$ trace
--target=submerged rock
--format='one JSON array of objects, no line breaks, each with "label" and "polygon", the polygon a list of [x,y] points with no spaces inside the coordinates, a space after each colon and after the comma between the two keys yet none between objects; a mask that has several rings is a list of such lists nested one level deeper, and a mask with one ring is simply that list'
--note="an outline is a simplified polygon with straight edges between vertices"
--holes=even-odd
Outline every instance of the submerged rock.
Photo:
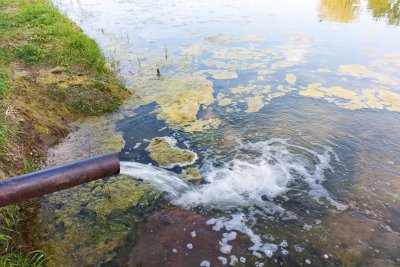
[{"label": "submerged rock", "polygon": [[183,149],[176,147],[176,140],[172,138],[168,137],[157,137],[152,139],[149,145],[146,149],[150,154],[150,157],[155,161],[161,166],[167,168],[172,168],[176,166],[184,166],[189,165],[194,163],[197,158],[197,154],[191,151]]}]

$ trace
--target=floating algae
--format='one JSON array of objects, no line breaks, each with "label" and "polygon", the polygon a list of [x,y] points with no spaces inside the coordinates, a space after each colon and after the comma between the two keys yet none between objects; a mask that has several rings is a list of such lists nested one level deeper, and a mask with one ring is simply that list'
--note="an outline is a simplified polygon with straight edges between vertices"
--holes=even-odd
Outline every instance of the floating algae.
[{"label": "floating algae", "polygon": [[183,172],[179,175],[186,180],[192,181],[197,184],[199,184],[200,183],[202,179],[199,169],[195,167],[190,167],[186,169],[182,171]]},{"label": "floating algae", "polygon": [[172,168],[176,166],[184,166],[192,164],[196,161],[197,157],[196,153],[188,150],[178,148],[176,145],[177,141],[170,137],[157,137],[152,139],[149,145],[146,149],[150,154],[150,157],[155,161],[161,166],[165,168]]},{"label": "floating algae", "polygon": [[247,108],[246,112],[250,113],[253,112],[258,112],[264,105],[263,101],[261,96],[257,95],[258,96],[248,97],[246,99],[247,104]]},{"label": "floating algae", "polygon": [[221,34],[210,35],[205,37],[204,40],[205,42],[213,44],[222,45],[229,45],[234,43],[237,39],[237,37],[233,35],[228,35],[220,33]]},{"label": "floating algae", "polygon": [[323,99],[329,102],[332,102],[341,107],[348,109],[361,109],[365,108],[376,109],[385,109],[391,111],[400,111],[400,94],[384,89],[376,90],[378,89],[364,89],[359,92],[355,92],[351,90],[339,86],[327,87],[322,87],[322,85],[318,83],[311,83],[306,89],[299,92],[300,95],[308,97]]},{"label": "floating algae", "polygon": [[338,73],[342,75],[348,75],[357,78],[368,78],[373,80],[378,83],[385,85],[398,85],[398,83],[388,76],[384,74],[368,70],[365,66],[360,65],[356,64],[348,64],[346,65],[340,65],[338,69]]},{"label": "floating algae", "polygon": [[231,92],[234,94],[239,94],[248,93],[252,92],[255,88],[254,86],[250,85],[248,86],[241,86],[233,88],[231,88]]},{"label": "floating algae", "polygon": [[[46,207],[40,215],[45,228],[43,232],[44,245],[47,252],[51,255],[46,262],[46,266],[91,266],[103,262],[111,262],[116,256],[115,251],[124,246],[126,239],[135,235],[142,219],[137,215],[128,211],[138,206],[149,191],[146,186],[121,175],[106,181],[100,180],[66,190],[55,193],[46,198]],[[81,216],[87,213],[91,216]]]},{"label": "floating algae", "polygon": [[206,70],[203,72],[209,73],[211,74],[213,79],[221,80],[230,79],[234,79],[238,78],[238,74],[236,72],[224,70]]},{"label": "floating algae", "polygon": [[208,60],[203,60],[202,63],[207,66],[210,67],[215,67],[219,69],[221,69],[225,67],[226,63],[224,62],[215,60],[207,59]]},{"label": "floating algae", "polygon": [[194,121],[189,123],[183,127],[183,130],[187,132],[199,132],[207,130],[215,129],[216,128],[220,125],[221,121],[220,119],[216,118],[209,118],[211,119],[197,120]]},{"label": "floating algae", "polygon": [[289,84],[294,85],[295,85],[297,77],[296,79],[296,76],[293,74],[287,74],[286,76],[286,80]]},{"label": "floating algae", "polygon": [[202,54],[208,51],[208,50],[204,45],[198,44],[193,44],[186,46],[182,47],[182,53],[186,56],[194,57],[198,57]]},{"label": "floating algae", "polygon": [[185,125],[196,120],[196,115],[200,109],[200,105],[211,105],[214,101],[212,83],[203,76],[201,75],[187,75],[189,76],[175,77],[168,77],[162,80],[156,82],[155,88],[152,88],[156,91],[147,97],[148,103],[155,102],[159,103],[158,115],[158,119],[164,119],[171,127],[181,128]]},{"label": "floating algae", "polygon": [[232,100],[229,98],[223,98],[219,100],[218,105],[221,106],[226,106],[232,104]]}]

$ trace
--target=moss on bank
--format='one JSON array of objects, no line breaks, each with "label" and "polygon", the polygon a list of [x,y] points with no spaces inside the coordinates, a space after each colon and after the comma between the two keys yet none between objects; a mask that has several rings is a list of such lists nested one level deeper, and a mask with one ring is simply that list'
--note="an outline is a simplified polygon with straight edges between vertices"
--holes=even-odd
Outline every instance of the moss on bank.
[{"label": "moss on bank", "polygon": [[[98,115],[115,110],[124,98],[128,95],[128,91],[120,84],[95,41],[86,36],[75,24],[66,18],[48,0],[0,0],[0,160],[0,178],[20,174],[26,171],[32,171],[39,165],[49,147],[55,144],[70,132],[69,123],[77,119],[90,115]],[[30,266],[41,265],[44,258],[41,251],[31,252],[36,249],[23,238],[25,230],[23,226],[29,224],[24,220],[36,211],[30,205],[17,205],[0,210],[0,266]]]}]

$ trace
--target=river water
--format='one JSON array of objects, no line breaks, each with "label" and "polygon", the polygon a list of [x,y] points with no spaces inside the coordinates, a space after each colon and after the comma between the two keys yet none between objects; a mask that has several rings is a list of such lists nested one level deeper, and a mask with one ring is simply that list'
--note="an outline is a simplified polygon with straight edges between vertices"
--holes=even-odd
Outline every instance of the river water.
[{"label": "river water", "polygon": [[[96,152],[93,148],[119,134],[113,141],[122,141],[120,156],[123,160],[156,164],[145,149],[153,137],[167,137],[175,139],[179,147],[194,151],[199,158],[191,165],[199,169],[203,180],[182,193],[165,196],[166,202],[157,210],[149,214],[137,238],[100,263],[92,261],[91,265],[168,266],[218,266],[224,265],[259,266],[279,265],[290,266],[400,266],[400,39],[400,2],[387,0],[280,0],[213,0],[148,0],[55,0],[55,4],[90,36],[96,40],[132,94],[118,112],[95,122],[85,121],[82,131],[68,139],[80,140],[80,149]],[[71,146],[66,145],[52,152],[61,159]],[[178,173],[189,166],[176,166],[170,170]]]}]

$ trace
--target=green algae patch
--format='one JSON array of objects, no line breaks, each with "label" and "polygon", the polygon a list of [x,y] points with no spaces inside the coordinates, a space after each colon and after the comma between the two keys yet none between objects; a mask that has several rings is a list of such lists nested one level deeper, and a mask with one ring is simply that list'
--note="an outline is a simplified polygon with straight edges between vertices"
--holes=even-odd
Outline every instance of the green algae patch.
[{"label": "green algae patch", "polygon": [[236,72],[224,70],[206,70],[203,72],[209,73],[211,74],[213,79],[219,80],[234,79],[238,78],[238,74]]},{"label": "green algae patch", "polygon": [[232,104],[232,100],[229,98],[223,98],[219,100],[218,103],[219,106],[227,106]]},{"label": "green algae patch", "polygon": [[234,43],[237,39],[237,37],[232,35],[228,35],[220,33],[221,34],[210,35],[205,37],[204,40],[207,43],[217,45],[229,45]]},{"label": "green algae patch", "polygon": [[259,112],[257,111],[261,110],[264,105],[263,101],[261,96],[257,95],[258,96],[248,97],[246,99],[247,104],[247,108],[246,112],[250,113],[255,112]]},{"label": "green algae patch", "polygon": [[193,44],[186,46],[182,47],[182,53],[187,57],[198,57],[204,53],[208,51],[208,49],[204,46],[200,44]]},{"label": "green algae patch", "polygon": [[183,172],[179,175],[184,179],[193,182],[196,184],[200,184],[201,180],[202,182],[202,177],[200,172],[198,168],[196,167],[190,167],[186,169],[182,171]]},{"label": "green algae patch", "polygon": [[387,75],[369,70],[364,66],[363,65],[353,64],[348,64],[344,65],[340,65],[338,69],[338,74],[343,75],[348,75],[357,78],[366,78],[371,79],[375,82],[384,85],[398,85],[398,83]]},{"label": "green algae patch", "polygon": [[127,176],[121,175],[109,179],[94,181],[87,184],[52,194],[46,198],[46,207],[41,211],[40,218],[43,229],[42,245],[50,256],[46,266],[91,266],[96,265],[100,262],[111,264],[117,260],[116,255],[121,256],[121,251],[137,234],[143,221],[141,214],[141,205],[148,205],[147,195],[152,195],[151,191],[144,185]]},{"label": "green algae patch", "polygon": [[184,166],[192,164],[197,160],[197,156],[194,152],[176,147],[176,140],[172,138],[168,137],[157,137],[152,139],[149,145],[146,149],[150,154],[150,157],[161,166],[167,168],[172,168],[175,166]]},{"label": "green algae patch", "polygon": [[391,111],[400,111],[400,94],[384,89],[364,89],[357,92],[338,86],[324,87],[319,83],[313,83],[308,85],[306,89],[300,91],[299,94],[303,96],[325,100],[333,103],[343,108],[350,109],[385,109]]},{"label": "green algae patch", "polygon": [[231,88],[231,92],[234,94],[245,94],[243,93],[247,94],[253,91],[256,88],[252,85],[248,85],[250,86],[241,86],[233,88]]},{"label": "green algae patch", "polygon": [[150,84],[152,87],[144,88],[146,94],[145,99],[146,103],[156,102],[159,106],[157,118],[160,119],[165,120],[171,127],[181,129],[190,122],[196,121],[196,117],[201,105],[207,106],[212,104],[214,101],[212,83],[206,79],[203,75],[195,74],[178,77],[165,77],[165,78]]},{"label": "green algae patch", "polygon": [[209,119],[197,120],[185,125],[183,129],[187,132],[200,132],[208,130],[215,129],[221,124],[221,120],[218,118],[211,118]]},{"label": "green algae patch", "polygon": [[295,85],[297,78],[294,74],[287,74],[286,77],[286,81],[291,85]]},{"label": "green algae patch", "polygon": [[122,176],[119,182],[115,182],[113,183],[105,189],[100,186],[93,189],[96,195],[102,194],[103,196],[87,204],[87,209],[96,213],[98,216],[105,217],[109,215],[113,212],[126,210],[132,206],[136,206],[139,202],[144,193],[148,191],[148,189],[142,186],[137,186],[135,182],[130,177],[126,176]]}]

